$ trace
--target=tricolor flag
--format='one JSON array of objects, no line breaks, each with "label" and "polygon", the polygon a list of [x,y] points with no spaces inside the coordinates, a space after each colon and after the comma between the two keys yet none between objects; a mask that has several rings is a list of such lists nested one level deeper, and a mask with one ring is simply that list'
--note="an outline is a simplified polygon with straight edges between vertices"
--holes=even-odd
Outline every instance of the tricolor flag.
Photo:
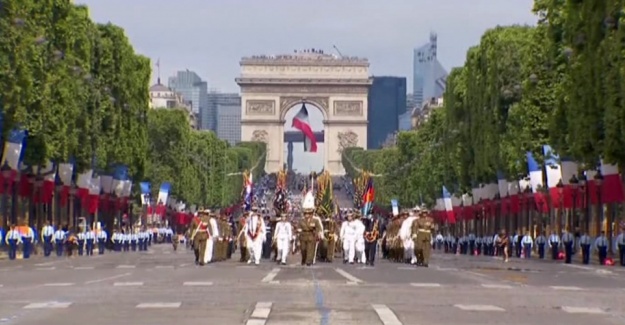
[{"label": "tricolor flag", "polygon": [[375,191],[374,192],[373,180],[370,176],[363,194],[362,205],[363,203],[362,215],[365,216],[371,211],[374,199]]},{"label": "tricolor flag", "polygon": [[317,152],[317,144],[314,132],[313,131],[309,122],[309,116],[308,111],[304,103],[301,108],[297,115],[293,118],[292,122],[292,126],[302,132],[305,137],[304,142],[304,150],[307,152]]},{"label": "tricolor flag", "polygon": [[601,201],[603,201],[598,203],[619,203],[624,201],[625,197],[623,188],[623,184],[619,172],[619,167],[616,165],[610,164],[603,160],[601,160],[600,170],[603,177],[603,182],[601,190],[602,194]]},{"label": "tricolor flag", "polygon": [[535,209],[544,213],[548,212],[548,207],[546,198],[543,192],[539,191],[539,188],[544,188],[543,173],[542,166],[540,166],[533,156],[531,152],[526,153],[527,158],[527,162],[530,180],[530,186],[534,195]]},{"label": "tricolor flag", "polygon": [[244,199],[245,207],[245,211],[250,211],[252,207],[253,201],[253,176],[251,172],[250,172],[248,177],[246,177],[245,182],[245,195]]},{"label": "tricolor flag", "polygon": [[24,155],[24,149],[27,136],[27,131],[17,129],[10,132],[5,143],[4,150],[2,158],[2,166],[6,165],[11,168],[11,172],[12,170],[14,175],[19,171],[20,165]]},{"label": "tricolor flag", "polygon": [[453,207],[452,198],[450,193],[444,185],[442,188],[443,200],[443,202],[445,214],[445,221],[446,221],[451,224],[455,224],[456,222],[455,213],[454,215]]},{"label": "tricolor flag", "polygon": [[146,206],[150,205],[151,188],[151,184],[148,182],[142,182],[140,183],[141,195],[141,203]]}]

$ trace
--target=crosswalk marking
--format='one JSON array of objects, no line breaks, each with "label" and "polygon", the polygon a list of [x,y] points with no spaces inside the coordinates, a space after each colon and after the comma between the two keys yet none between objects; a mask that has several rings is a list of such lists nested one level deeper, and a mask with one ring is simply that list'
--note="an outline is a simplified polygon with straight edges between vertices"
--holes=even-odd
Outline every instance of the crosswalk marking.
[{"label": "crosswalk marking", "polygon": [[349,281],[355,283],[361,283],[364,282],[360,279],[352,275],[344,270],[339,268],[335,268],[335,271],[345,278]]},{"label": "crosswalk marking", "polygon": [[274,268],[260,281],[263,283],[269,283],[273,281],[280,271],[280,268]]},{"label": "crosswalk marking", "polygon": [[42,302],[40,303],[32,303],[27,305],[22,308],[24,309],[62,309],[67,308],[73,303],[65,302]]},{"label": "crosswalk marking", "polygon": [[502,308],[497,306],[491,305],[469,305],[457,304],[453,306],[464,311],[490,311],[503,312],[506,310]]},{"label": "crosswalk marking", "polygon": [[185,282],[184,281],[183,286],[210,286],[214,284],[211,282]]},{"label": "crosswalk marking", "polygon": [[178,308],[180,307],[182,303],[180,302],[171,302],[169,303],[141,303],[136,306],[136,308],[143,309],[155,309],[174,308]]},{"label": "crosswalk marking", "polygon": [[258,302],[255,307],[250,317],[245,324],[248,325],[265,325],[270,314],[273,303],[271,302]]},{"label": "crosswalk marking", "polygon": [[375,311],[383,324],[384,325],[402,325],[402,323],[397,317],[393,311],[385,305],[377,304],[373,304],[372,306]]},{"label": "crosswalk marking", "polygon": [[441,284],[437,283],[410,283],[411,286],[416,287],[428,288],[441,287]]},{"label": "crosswalk marking", "polygon": [[606,311],[600,308],[588,307],[579,307],[565,306],[561,306],[562,310],[568,313],[575,314],[604,314],[607,312]]},{"label": "crosswalk marking", "polygon": [[493,289],[512,289],[512,286],[508,285],[498,284],[482,284],[480,285],[484,288]]},{"label": "crosswalk marking", "polygon": [[114,286],[143,286],[143,282],[116,282],[115,281]]},{"label": "crosswalk marking", "polygon": [[134,265],[119,265],[115,268],[122,269],[133,269],[137,267]]},{"label": "crosswalk marking", "polygon": [[73,283],[47,283],[43,285],[49,287],[58,287],[71,286],[75,284]]},{"label": "crosswalk marking", "polygon": [[572,286],[550,286],[550,288],[554,290],[569,291],[581,291],[582,289],[578,287]]}]

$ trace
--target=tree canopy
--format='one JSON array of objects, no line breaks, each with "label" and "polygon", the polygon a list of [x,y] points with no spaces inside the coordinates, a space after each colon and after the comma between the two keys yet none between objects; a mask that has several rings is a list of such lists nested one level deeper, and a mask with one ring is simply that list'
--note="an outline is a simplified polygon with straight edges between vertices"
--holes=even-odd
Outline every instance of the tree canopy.
[{"label": "tree canopy", "polygon": [[242,178],[237,172],[259,166],[253,170],[257,177],[263,172],[266,148],[262,143],[243,143],[233,148],[212,133],[190,130],[186,116],[181,110],[149,110],[149,88],[152,64],[149,59],[136,53],[122,29],[112,24],[97,24],[90,20],[87,6],[73,4],[71,0],[0,0],[0,110],[2,118],[2,137],[4,141],[12,130],[18,128],[28,131],[24,162],[28,166],[41,166],[50,161],[61,163],[74,161],[76,174],[88,169],[110,174],[112,166],[119,164],[128,165],[130,178],[137,182],[146,180],[151,182],[156,192],[161,182],[172,182],[172,195],[190,204],[209,206],[223,206],[237,202],[240,198]]},{"label": "tree canopy", "polygon": [[399,133],[396,147],[377,150],[348,149],[344,152],[343,163],[348,174],[355,180],[361,170],[381,175],[376,178],[376,199],[380,205],[389,206],[391,198],[397,198],[405,206],[423,202],[432,206],[444,185],[453,193],[467,192],[475,184],[495,181],[497,172],[502,172],[511,180],[527,175],[526,152],[531,151],[538,160],[543,160],[542,145],[549,144],[559,155],[582,163],[585,169],[593,169],[602,158],[609,163],[625,166],[625,65],[623,53],[625,30],[625,0],[586,1],[536,0],[534,10],[539,18],[538,26],[516,26],[496,27],[484,33],[479,44],[468,50],[464,66],[453,69],[448,77],[443,106],[431,112],[426,122],[416,130]]}]

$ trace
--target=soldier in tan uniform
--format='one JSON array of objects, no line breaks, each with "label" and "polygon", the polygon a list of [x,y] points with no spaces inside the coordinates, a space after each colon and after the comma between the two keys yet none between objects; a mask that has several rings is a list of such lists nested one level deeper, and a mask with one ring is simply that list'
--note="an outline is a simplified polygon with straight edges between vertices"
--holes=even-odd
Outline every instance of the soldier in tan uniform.
[{"label": "soldier in tan uniform", "polygon": [[417,266],[421,266],[428,267],[431,253],[431,246],[432,236],[431,232],[433,225],[433,221],[428,211],[423,209],[419,213],[418,219],[414,220],[411,227],[412,239],[414,240],[415,254],[417,258]]},{"label": "soldier in tan uniform", "polygon": [[209,214],[207,211],[203,211],[200,214],[200,218],[199,223],[196,227],[191,236],[191,240],[192,240],[194,244],[194,248],[197,249],[197,253],[199,258],[197,263],[202,267],[205,263],[205,255],[207,247],[207,241],[210,235],[210,231]]},{"label": "soldier in tan uniform", "polygon": [[321,239],[323,235],[323,227],[319,220],[313,217],[314,211],[314,198],[310,192],[306,196],[302,205],[303,217],[298,223],[297,232],[298,233],[301,247],[302,265],[312,266],[315,258],[315,249],[316,241]]},{"label": "soldier in tan uniform", "polygon": [[249,212],[246,212],[240,217],[239,222],[238,233],[236,238],[236,242],[239,247],[241,257],[239,262],[247,262],[250,258],[247,247],[247,242],[246,237],[244,233],[244,229],[247,222],[247,218],[249,217]]},{"label": "soldier in tan uniform", "polygon": [[332,217],[328,217],[326,223],[324,227],[324,231],[326,244],[325,243],[326,251],[326,258],[325,256],[327,262],[332,263],[336,252],[336,244],[338,236],[337,235],[337,230],[338,229],[336,222]]}]

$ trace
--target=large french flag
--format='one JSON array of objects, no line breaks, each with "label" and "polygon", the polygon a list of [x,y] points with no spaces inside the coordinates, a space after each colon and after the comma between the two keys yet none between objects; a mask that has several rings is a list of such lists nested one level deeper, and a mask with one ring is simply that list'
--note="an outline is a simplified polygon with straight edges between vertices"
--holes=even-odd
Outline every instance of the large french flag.
[{"label": "large french flag", "polygon": [[602,159],[600,167],[601,174],[603,175],[603,182],[601,191],[602,193],[601,200],[603,201],[600,203],[619,203],[624,201],[625,197],[619,169],[617,165],[608,164]]},{"label": "large french flag", "polygon": [[161,216],[164,216],[166,211],[166,205],[168,201],[169,195],[171,188],[171,184],[167,182],[163,182],[165,183],[162,183],[159,189],[158,197],[157,198],[157,202],[156,213]]},{"label": "large french flag", "polygon": [[24,130],[12,130],[9,134],[6,142],[5,143],[4,150],[2,158],[2,166],[6,165],[11,168],[12,173],[9,181],[13,181],[18,172],[24,155],[23,155],[25,144],[27,137],[27,132]]},{"label": "large french flag", "polygon": [[94,214],[98,211],[100,194],[101,194],[101,177],[98,175],[92,176],[89,185],[89,191],[88,198],[86,206],[86,209],[89,214]]},{"label": "large french flag", "polygon": [[448,223],[452,224],[456,224],[456,219],[455,214],[453,210],[453,206],[452,197],[450,193],[444,185],[442,188],[443,200],[443,202],[445,214],[445,219]]},{"label": "large french flag", "polygon": [[61,185],[62,185],[62,189],[60,195],[60,204],[66,207],[69,196],[69,192],[72,185],[72,181],[74,169],[74,162],[70,161],[69,163],[63,163],[59,164],[58,171],[58,179]]},{"label": "large french flag", "polygon": [[128,181],[128,167],[123,165],[117,165],[114,170],[112,183],[111,188],[111,193],[114,193],[118,198],[122,196],[125,182]]},{"label": "large french flag", "polygon": [[[561,168],[562,182],[564,186],[562,200],[560,201],[553,200],[555,206],[559,208],[561,203],[564,208],[573,208],[573,190],[578,191],[579,189],[574,189],[572,186],[570,181],[578,174],[579,164],[573,161],[569,160],[565,158],[561,158],[560,167]],[[583,207],[585,197],[584,193],[578,193],[575,195],[576,199],[576,207]]]},{"label": "large french flag", "polygon": [[41,197],[42,198],[37,198],[37,202],[40,199],[43,201],[40,203],[50,204],[54,195],[55,185],[56,187],[56,181],[57,169],[55,165],[52,161],[48,161],[44,166],[40,167],[39,172],[43,177],[43,182],[41,190]]},{"label": "large french flag", "polygon": [[292,126],[302,132],[305,137],[304,142],[304,150],[307,152],[317,152],[317,144],[315,136],[310,124],[308,111],[304,102],[301,108],[297,115],[293,118],[292,122]]},{"label": "large french flag", "polygon": [[473,209],[474,211],[472,197],[470,194],[466,193],[464,194],[463,194],[461,198],[462,204],[462,216],[464,220],[470,220],[474,217]]},{"label": "large french flag", "polygon": [[527,164],[529,173],[530,183],[531,188],[534,195],[535,210],[540,210],[543,214],[549,211],[546,198],[543,192],[539,191],[539,188],[544,187],[543,180],[543,172],[542,168],[538,163],[533,156],[531,152],[526,152],[527,160]]},{"label": "large french flag", "polygon": [[558,185],[562,180],[562,185],[564,185],[564,181],[562,177],[562,165],[558,162],[559,158],[552,149],[549,145],[544,145],[543,150],[547,183],[552,202],[557,203],[553,206],[558,206],[557,204],[563,200],[560,195],[560,191]]}]

